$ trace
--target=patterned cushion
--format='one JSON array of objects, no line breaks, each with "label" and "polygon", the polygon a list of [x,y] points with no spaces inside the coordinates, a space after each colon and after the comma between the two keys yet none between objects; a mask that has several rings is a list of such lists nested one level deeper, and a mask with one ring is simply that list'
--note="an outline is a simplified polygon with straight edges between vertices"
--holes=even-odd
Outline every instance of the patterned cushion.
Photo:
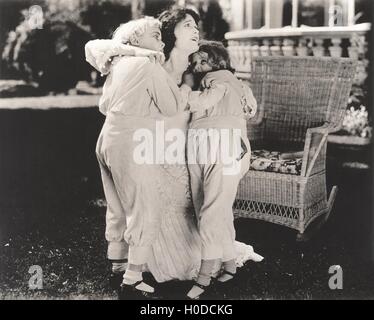
[{"label": "patterned cushion", "polygon": [[287,152],[287,159],[281,159],[282,153],[278,151],[256,150],[252,150],[251,157],[251,164],[250,168],[251,170],[272,172],[279,173],[296,175],[300,175],[301,171],[302,163],[302,158],[299,158],[301,152],[295,153],[295,158],[289,157],[293,155]]}]

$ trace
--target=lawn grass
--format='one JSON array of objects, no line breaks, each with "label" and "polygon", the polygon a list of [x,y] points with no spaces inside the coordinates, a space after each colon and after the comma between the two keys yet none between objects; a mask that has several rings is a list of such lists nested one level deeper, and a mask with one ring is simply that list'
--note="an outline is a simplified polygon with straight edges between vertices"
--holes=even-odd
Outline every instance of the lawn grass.
[{"label": "lawn grass", "polygon": [[[0,110],[0,281],[0,299],[117,299],[116,293],[107,286],[110,267],[105,257],[106,243],[104,238],[105,210],[99,172],[94,152],[96,140],[104,120],[95,108],[61,110]],[[296,233],[292,230],[265,222],[247,219],[236,219],[237,240],[251,244],[265,259],[260,263],[250,263],[241,270],[237,281],[226,289],[215,290],[215,298],[227,299],[374,299],[374,267],[369,261],[368,247],[372,189],[370,170],[344,167],[342,155],[331,147],[328,165],[328,186],[339,184],[339,193],[329,221],[315,238],[304,244],[295,242]],[[158,288],[163,299],[182,298],[190,283],[164,283]],[[328,270],[331,265],[339,265],[343,268],[344,284],[343,290],[330,290],[328,286],[329,275]],[[40,265],[43,270],[43,290],[30,290],[28,284],[30,276],[28,270],[31,265]]]}]

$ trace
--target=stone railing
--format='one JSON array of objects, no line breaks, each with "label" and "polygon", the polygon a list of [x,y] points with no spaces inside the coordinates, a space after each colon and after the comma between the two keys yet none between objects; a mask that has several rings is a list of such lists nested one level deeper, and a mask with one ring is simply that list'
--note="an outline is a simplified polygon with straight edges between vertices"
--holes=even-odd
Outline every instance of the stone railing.
[{"label": "stone railing", "polygon": [[360,86],[364,83],[367,77],[368,58],[367,56],[368,42],[367,35],[371,27],[370,22],[356,25],[343,27],[307,27],[307,26],[295,28],[291,27],[287,27],[275,29],[256,29],[231,32],[227,33],[228,47],[233,66],[237,70],[237,74],[240,78],[247,79],[250,77],[251,61],[254,56],[276,56],[280,55],[289,56],[321,56],[344,57],[350,57],[358,60],[358,64],[355,84]]}]

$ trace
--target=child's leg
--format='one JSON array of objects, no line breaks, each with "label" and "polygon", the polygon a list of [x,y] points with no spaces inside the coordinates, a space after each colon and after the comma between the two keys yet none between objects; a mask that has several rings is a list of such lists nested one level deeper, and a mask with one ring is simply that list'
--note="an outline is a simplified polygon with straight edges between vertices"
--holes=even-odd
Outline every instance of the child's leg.
[{"label": "child's leg", "polygon": [[223,183],[226,187],[224,192],[226,198],[228,202],[232,204],[230,210],[226,210],[225,221],[225,226],[227,227],[225,231],[226,235],[223,239],[228,242],[223,243],[223,271],[222,275],[218,279],[218,281],[225,282],[232,279],[236,273],[236,264],[235,262],[236,254],[234,245],[235,241],[235,236],[234,219],[232,210],[232,206],[234,203],[237,191],[238,186],[241,179],[249,169],[250,153],[250,147],[248,151],[243,157],[240,164],[240,172],[236,175],[229,175],[223,177]]},{"label": "child's leg", "polygon": [[202,261],[198,277],[196,283],[188,293],[187,296],[192,299],[198,298],[206,289],[209,285],[217,264],[223,256],[221,237],[224,230],[222,219],[224,218],[222,205],[224,205],[217,196],[222,192],[221,184],[222,180],[222,166],[215,164],[210,165],[206,164],[198,166],[193,166],[190,171],[191,173],[191,182],[196,180],[195,185],[200,185],[199,192],[204,195],[200,204],[200,211],[197,215],[198,219],[199,232],[201,237],[202,245]]},{"label": "child's leg", "polygon": [[202,243],[202,260],[222,259],[224,256],[224,244],[227,245],[230,243],[232,236],[227,226],[226,227],[228,211],[232,213],[231,209],[232,205],[231,200],[227,198],[227,193],[233,193],[232,190],[226,190],[232,188],[232,186],[225,183],[227,179],[223,173],[223,166],[220,164],[214,164],[210,165],[205,165],[203,174],[204,178],[204,200],[200,212],[199,227]]},{"label": "child's leg", "polygon": [[202,164],[199,163],[199,153],[198,155],[199,147],[199,142],[201,143],[200,139],[196,131],[192,130],[188,130],[187,155],[187,166],[189,173],[192,200],[195,212],[196,218],[199,219],[199,215],[201,207],[203,203],[204,198],[204,194],[203,185],[204,181]]},{"label": "child's leg", "polygon": [[[142,270],[148,259],[152,244],[157,239],[161,222],[161,212],[162,207],[159,192],[159,168],[155,165],[137,164],[133,157],[133,151],[137,144],[133,139],[133,132],[130,130],[122,135],[121,144],[111,145],[111,141],[107,142],[108,145],[104,148],[102,153],[103,163],[108,164],[110,171],[103,171],[107,175],[109,183],[104,183],[104,188],[109,191],[108,202],[117,208],[122,207],[122,216],[117,215],[117,211],[108,206],[106,237],[111,241],[109,247],[109,252],[112,259],[122,259],[127,258],[124,254],[122,243],[127,243],[126,249],[128,248],[128,264],[123,281],[125,285],[134,285],[136,289],[148,292],[152,292],[154,289],[144,285],[142,281]],[[114,233],[118,238],[112,236]],[[136,283],[140,281],[141,285]],[[99,142],[98,149],[100,150]]]},{"label": "child's leg", "polygon": [[212,260],[202,260],[201,265],[196,283],[190,290],[187,295],[190,299],[195,299],[201,295],[205,291],[205,287],[208,287],[210,284],[215,265],[218,259],[214,259]]},{"label": "child's leg", "polygon": [[234,277],[236,273],[236,266],[235,259],[231,259],[231,260],[223,262],[223,271],[221,275],[219,276],[217,280],[220,282],[226,282],[234,278]]},{"label": "child's leg", "polygon": [[[192,199],[194,207],[198,221],[200,221],[200,213],[202,206],[204,202],[204,164],[193,164],[189,163],[188,166],[190,177]],[[196,283],[190,290],[187,295],[190,299],[196,299],[206,290],[203,288],[209,286],[213,275],[217,268],[217,262],[221,261],[218,259],[204,259],[201,261],[201,265]],[[200,222],[198,224],[200,227]]]},{"label": "child's leg", "polygon": [[[228,209],[226,212],[224,230],[222,230],[223,237],[222,238],[222,249],[223,253],[222,262],[222,271],[220,275],[217,280],[221,282],[225,282],[231,279],[235,276],[236,272],[236,266],[235,262],[236,256],[235,245],[235,234],[236,236],[234,225],[232,209],[230,213]],[[226,198],[229,198],[230,194],[226,194]],[[235,187],[233,184],[232,188],[235,189]],[[233,195],[234,200],[236,195]]]},{"label": "child's leg", "polygon": [[[205,164],[193,168],[199,168],[201,172],[192,172],[191,177],[200,177],[200,183],[203,187],[203,202],[198,215],[199,219],[199,230],[202,242],[202,264],[197,283],[190,291],[188,297],[199,296],[204,290],[201,285],[205,286],[209,285],[214,265],[216,261],[222,258],[225,263],[224,267],[227,271],[231,270],[233,274],[236,272],[235,263],[235,257],[236,255],[234,246],[235,236],[235,231],[233,223],[233,217],[232,208],[235,198],[239,181],[242,176],[242,172],[240,171],[230,175],[225,174],[223,163],[215,163],[213,164]],[[239,168],[242,170],[246,168]]]},{"label": "child's leg", "polygon": [[126,271],[128,264],[128,260],[126,259],[122,260],[112,260],[112,272],[117,274],[124,273]]},{"label": "child's leg", "polygon": [[161,217],[160,215],[162,210],[160,201],[159,189],[157,184],[159,171],[157,166],[149,165],[132,165],[123,162],[121,170],[113,170],[113,176],[118,193],[126,213],[127,227],[123,237],[129,245],[128,266],[124,275],[123,284],[128,285],[135,285],[135,288],[141,291],[152,293],[155,290],[150,286],[142,282],[142,270],[148,260],[152,245],[157,239],[161,223]]},{"label": "child's leg", "polygon": [[117,260],[124,262],[128,259],[128,245],[124,239],[124,234],[126,230],[126,215],[113,181],[112,175],[105,163],[99,152],[97,152],[97,156],[99,163],[103,185],[104,192],[107,204],[106,217],[106,227],[105,236],[108,242],[108,247],[107,256],[109,260],[118,262]]},{"label": "child's leg", "polygon": [[128,264],[128,267],[123,277],[123,284],[128,285],[136,285],[135,287],[137,290],[144,291],[148,293],[152,293],[154,292],[154,288],[144,282],[143,281],[142,273],[143,267],[145,265],[140,265]]},{"label": "child's leg", "polygon": [[196,217],[199,221],[199,216],[200,212],[203,202],[204,198],[203,181],[202,169],[199,164],[188,164],[188,169],[190,177],[191,195]]}]

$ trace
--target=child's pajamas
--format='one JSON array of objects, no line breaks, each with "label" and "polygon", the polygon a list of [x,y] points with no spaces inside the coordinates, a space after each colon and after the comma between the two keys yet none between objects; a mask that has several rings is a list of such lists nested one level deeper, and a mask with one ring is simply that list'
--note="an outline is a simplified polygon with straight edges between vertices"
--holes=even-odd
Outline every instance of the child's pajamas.
[{"label": "child's pajamas", "polygon": [[[191,92],[189,96],[190,111],[193,112],[188,138],[188,164],[191,180],[192,197],[199,224],[199,230],[202,242],[202,260],[219,259],[226,261],[233,260],[236,256],[234,245],[235,235],[232,207],[236,196],[238,185],[241,179],[249,169],[250,157],[250,146],[247,135],[245,115],[249,113],[254,114],[257,107],[256,102],[249,88],[244,85],[229,71],[224,70],[208,73],[202,82],[202,86],[206,88],[201,92]],[[226,163],[221,156],[221,151],[230,152],[232,163]],[[206,134],[210,131],[215,130],[215,134]]]},{"label": "child's pajamas", "polygon": [[107,201],[106,226],[106,238],[108,242],[108,258],[112,260],[120,260],[128,257],[129,263],[139,265],[146,263],[152,244],[157,238],[160,226],[162,209],[159,201],[159,186],[157,165],[153,163],[138,163],[134,158],[134,152],[141,142],[134,139],[134,133],[141,128],[154,133],[157,119],[163,119],[163,116],[171,116],[177,113],[180,102],[179,90],[177,86],[173,86],[165,71],[160,65],[149,62],[148,58],[128,58],[124,57],[115,62],[103,88],[103,95],[100,100],[100,110],[107,116],[97,143],[96,152],[100,167],[105,195]]}]

